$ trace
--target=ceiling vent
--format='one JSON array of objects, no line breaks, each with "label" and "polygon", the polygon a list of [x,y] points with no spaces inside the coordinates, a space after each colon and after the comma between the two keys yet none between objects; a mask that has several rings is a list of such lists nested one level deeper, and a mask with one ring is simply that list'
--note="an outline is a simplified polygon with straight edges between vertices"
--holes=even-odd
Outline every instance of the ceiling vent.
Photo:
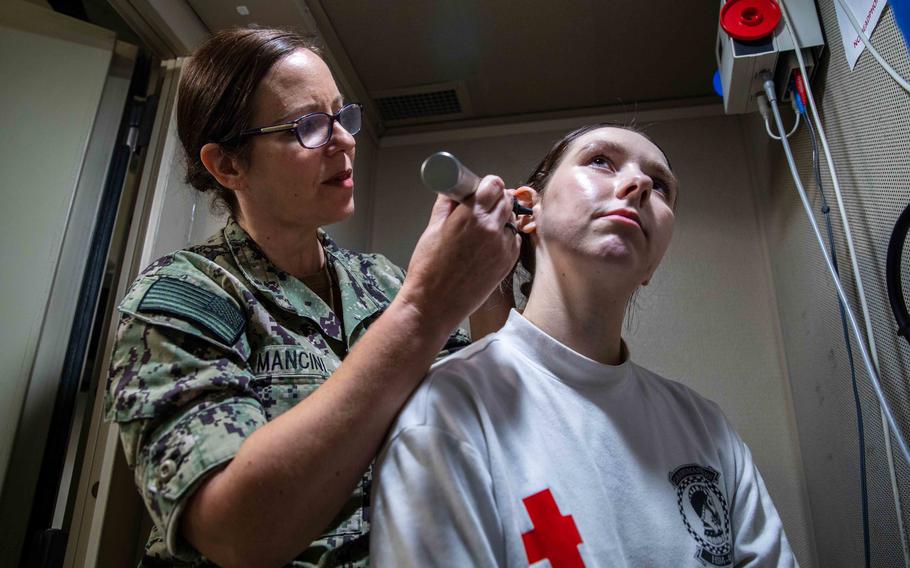
[{"label": "ceiling vent", "polygon": [[462,83],[447,83],[373,93],[372,97],[379,112],[382,122],[387,126],[394,126],[435,122],[464,118],[470,115],[466,91]]}]

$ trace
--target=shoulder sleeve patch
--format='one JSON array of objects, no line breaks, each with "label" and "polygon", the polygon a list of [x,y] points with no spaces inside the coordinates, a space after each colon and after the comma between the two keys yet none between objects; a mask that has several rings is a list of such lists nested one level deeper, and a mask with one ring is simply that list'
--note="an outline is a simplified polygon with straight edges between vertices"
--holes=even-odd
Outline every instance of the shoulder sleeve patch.
[{"label": "shoulder sleeve patch", "polygon": [[241,311],[228,300],[209,291],[179,279],[162,277],[149,287],[138,306],[139,312],[157,313],[175,316],[186,319],[206,329],[218,339],[228,345],[236,343],[246,324],[246,320]]}]

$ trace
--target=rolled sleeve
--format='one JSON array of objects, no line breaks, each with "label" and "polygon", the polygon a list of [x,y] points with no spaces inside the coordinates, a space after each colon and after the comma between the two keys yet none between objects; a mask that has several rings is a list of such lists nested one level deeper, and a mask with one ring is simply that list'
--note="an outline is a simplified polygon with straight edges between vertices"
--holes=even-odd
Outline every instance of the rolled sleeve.
[{"label": "rolled sleeve", "polygon": [[179,536],[180,514],[191,496],[205,478],[234,457],[247,437],[267,422],[265,411],[250,386],[251,375],[242,356],[246,348],[243,337],[233,346],[216,343],[188,323],[166,317],[126,314],[121,321],[111,365],[106,402],[108,419],[117,422],[127,463],[133,469],[135,482],[159,534],[165,538],[168,556],[184,560],[197,560],[201,556]]},{"label": "rolled sleeve", "polygon": [[[267,421],[263,410],[256,400],[234,397],[219,401],[205,401],[194,406],[177,419],[169,422],[156,429],[138,454],[135,469],[135,481],[154,522],[166,537],[168,552],[179,558],[188,558],[196,555],[179,536],[179,515],[201,480],[208,474],[234,457],[245,439]],[[130,429],[126,427],[121,434],[128,434]]]}]

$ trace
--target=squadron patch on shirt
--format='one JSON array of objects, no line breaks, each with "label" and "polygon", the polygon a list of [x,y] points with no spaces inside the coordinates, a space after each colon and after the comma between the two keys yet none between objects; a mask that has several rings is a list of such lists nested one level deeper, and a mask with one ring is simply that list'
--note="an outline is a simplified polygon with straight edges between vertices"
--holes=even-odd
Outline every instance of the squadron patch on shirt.
[{"label": "squadron patch on shirt", "polygon": [[732,534],[727,501],[718,483],[721,474],[712,468],[695,464],[681,465],[669,474],[670,481],[676,488],[679,511],[688,532],[695,540],[698,546],[696,556],[704,565],[719,566],[728,566],[732,564]]}]

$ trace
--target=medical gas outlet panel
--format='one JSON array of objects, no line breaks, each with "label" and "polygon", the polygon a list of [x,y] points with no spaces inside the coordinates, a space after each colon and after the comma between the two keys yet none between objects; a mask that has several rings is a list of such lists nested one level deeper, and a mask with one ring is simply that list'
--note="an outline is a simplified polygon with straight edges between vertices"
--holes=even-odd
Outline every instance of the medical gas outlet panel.
[{"label": "medical gas outlet panel", "polygon": [[794,50],[796,45],[801,46],[808,71],[811,75],[824,46],[824,40],[814,0],[786,0],[785,6],[797,36],[798,44],[793,38],[785,22],[780,4],[774,0],[721,0],[716,50],[720,83],[726,114],[738,114],[758,111],[756,99],[763,91],[760,75],[767,70],[775,77],[778,95],[781,100],[789,100],[788,88],[794,71],[799,69]]}]

